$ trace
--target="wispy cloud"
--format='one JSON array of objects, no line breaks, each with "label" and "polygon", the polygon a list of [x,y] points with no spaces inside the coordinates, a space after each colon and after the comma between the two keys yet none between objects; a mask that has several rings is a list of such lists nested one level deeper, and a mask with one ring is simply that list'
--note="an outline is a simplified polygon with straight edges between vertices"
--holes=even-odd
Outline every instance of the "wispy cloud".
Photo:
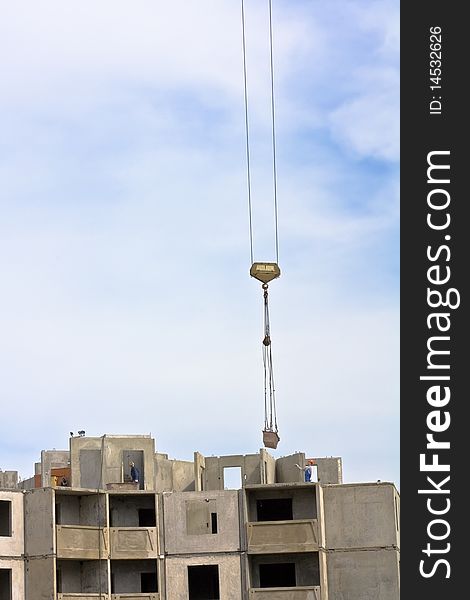
[{"label": "wispy cloud", "polygon": [[[248,276],[249,260],[242,74],[240,8],[237,2],[214,0],[127,3],[123,0],[92,3],[49,1],[3,5],[0,26],[0,60],[2,64],[0,175],[2,179],[0,232],[1,292],[0,396],[9,416],[0,423],[0,466],[29,474],[41,448],[66,447],[68,432],[83,427],[89,434],[153,432],[160,450],[188,458],[196,448],[209,454],[258,451],[262,421],[261,290]],[[282,279],[272,285],[272,322],[283,455],[300,448],[311,454],[344,454],[346,479],[398,479],[398,280],[398,83],[397,2],[279,2],[274,3],[274,39]],[[256,259],[272,259],[274,250],[270,132],[269,56],[266,3],[247,3],[248,69]]]}]

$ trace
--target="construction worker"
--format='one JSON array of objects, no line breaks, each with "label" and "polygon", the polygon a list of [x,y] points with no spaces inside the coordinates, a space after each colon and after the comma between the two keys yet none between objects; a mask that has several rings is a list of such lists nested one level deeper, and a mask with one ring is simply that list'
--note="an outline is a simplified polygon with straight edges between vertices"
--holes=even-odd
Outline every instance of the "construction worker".
[{"label": "construction worker", "polygon": [[131,469],[130,471],[131,479],[132,482],[139,483],[140,474],[134,462],[129,462],[129,465]]},{"label": "construction worker", "polygon": [[307,482],[313,482],[314,470],[315,462],[313,459],[309,459],[307,465],[303,467],[297,464],[295,466],[300,469],[304,471],[304,481]]}]

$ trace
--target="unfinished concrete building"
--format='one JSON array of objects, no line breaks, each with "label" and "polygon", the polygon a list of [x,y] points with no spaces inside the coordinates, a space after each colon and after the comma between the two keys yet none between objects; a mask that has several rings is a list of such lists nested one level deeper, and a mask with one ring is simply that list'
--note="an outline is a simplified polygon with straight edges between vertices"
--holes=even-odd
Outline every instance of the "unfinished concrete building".
[{"label": "unfinished concrete building", "polygon": [[[304,482],[305,455],[300,453],[276,459],[263,448],[258,454],[206,457],[196,451],[193,461],[170,460],[166,454],[156,453],[154,440],[149,436],[105,436],[97,438],[71,437],[68,451],[43,451],[32,478],[20,484],[24,491],[3,490],[0,499],[11,502],[7,509],[0,504],[0,597],[9,600],[216,600],[399,600],[399,497],[392,483],[342,484],[341,458],[315,458],[317,481]],[[130,481],[130,463],[134,463],[140,473],[139,482]],[[18,523],[9,529],[7,523]]]},{"label": "unfinished concrete building", "polygon": [[0,491],[0,600],[24,600],[24,531],[23,492],[3,487]]}]

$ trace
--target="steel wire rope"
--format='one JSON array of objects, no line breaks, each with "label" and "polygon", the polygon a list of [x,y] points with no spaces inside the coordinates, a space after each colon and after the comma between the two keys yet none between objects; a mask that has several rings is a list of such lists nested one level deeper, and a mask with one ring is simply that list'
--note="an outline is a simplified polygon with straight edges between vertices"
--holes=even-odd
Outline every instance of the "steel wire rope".
[{"label": "steel wire rope", "polygon": [[246,150],[247,174],[248,199],[249,217],[250,250],[251,261],[252,265],[254,261],[253,244],[252,210],[251,189],[251,179],[250,160],[249,137],[248,103],[247,84],[246,52],[245,14],[244,5],[244,0],[241,0],[242,32],[243,60],[244,92],[245,124]]},{"label": "steel wire rope", "polygon": [[[269,30],[270,64],[271,111],[272,147],[273,169],[273,185],[274,207],[275,233],[275,245],[276,263],[279,263],[278,205],[277,190],[277,169],[276,146],[275,107],[274,79],[273,38],[272,15],[272,0],[269,0]],[[247,69],[246,60],[246,33],[244,0],[241,0],[242,32],[243,64],[244,98],[245,126],[247,174],[248,199],[249,217],[250,247],[251,264],[254,260],[253,226],[252,207],[251,176],[251,168],[249,134]]]},{"label": "steel wire rope", "polygon": [[[264,297],[264,314],[265,336],[263,340],[264,393],[265,417],[265,429],[277,431],[277,421],[273,367],[270,334],[268,299],[268,285],[263,283]],[[242,39],[243,61],[244,105],[247,177],[248,199],[250,246],[251,263],[253,264],[254,258],[251,176],[248,98],[246,43],[245,9],[244,0],[241,1]],[[270,77],[271,97],[271,119],[273,176],[274,215],[276,264],[279,263],[278,207],[277,188],[276,130],[275,125],[274,65],[273,49],[272,0],[268,0],[269,14]],[[268,388],[269,390],[269,411],[268,408]]]},{"label": "steel wire rope", "polygon": [[276,263],[279,264],[279,250],[278,227],[278,213],[277,190],[277,172],[276,149],[275,113],[274,86],[273,48],[272,7],[272,0],[269,0],[269,22],[270,44],[270,63],[271,85],[271,105],[272,127],[272,140],[273,162],[273,179],[274,201],[275,223],[275,236],[276,258]]}]

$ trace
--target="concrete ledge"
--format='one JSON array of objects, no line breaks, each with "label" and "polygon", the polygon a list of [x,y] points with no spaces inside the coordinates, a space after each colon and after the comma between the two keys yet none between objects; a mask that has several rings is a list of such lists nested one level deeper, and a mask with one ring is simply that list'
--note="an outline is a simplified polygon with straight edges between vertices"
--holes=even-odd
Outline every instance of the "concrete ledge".
[{"label": "concrete ledge", "polygon": [[321,600],[321,590],[320,586],[301,586],[297,587],[271,588],[249,588],[249,599],[270,600]]},{"label": "concrete ledge", "polygon": [[319,551],[318,532],[318,521],[315,519],[307,519],[305,520],[269,521],[251,522],[247,523],[247,541],[249,554],[260,554],[299,552]]},{"label": "concrete ledge", "polygon": [[133,559],[157,558],[157,530],[155,527],[151,528],[139,527],[117,527],[110,529],[110,537],[111,559],[118,559],[122,558]]},{"label": "concrete ledge", "polygon": [[102,593],[101,595],[98,593],[57,593],[57,600],[88,600],[93,599],[104,600],[108,600],[109,597],[107,593]]},{"label": "concrete ledge", "polygon": [[130,491],[138,491],[139,489],[139,483],[137,482],[116,482],[114,483],[107,483],[106,486],[106,490],[119,491],[125,490]]},{"label": "concrete ledge", "polygon": [[107,528],[101,528],[90,526],[62,525],[56,525],[57,547],[57,557],[62,558],[85,559],[92,559],[107,558],[108,554],[108,532]]},{"label": "concrete ledge", "polygon": [[159,600],[160,596],[158,593],[124,593],[120,594],[111,594],[111,600]]}]

